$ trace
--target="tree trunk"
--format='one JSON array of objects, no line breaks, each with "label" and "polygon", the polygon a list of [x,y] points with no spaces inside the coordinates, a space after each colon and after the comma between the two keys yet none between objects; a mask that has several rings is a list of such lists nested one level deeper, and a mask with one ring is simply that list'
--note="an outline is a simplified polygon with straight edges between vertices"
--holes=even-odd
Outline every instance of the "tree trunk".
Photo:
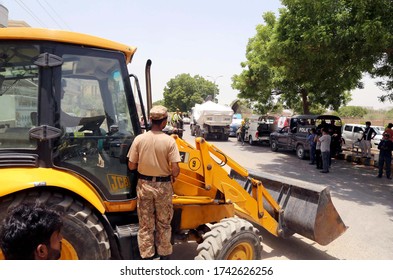
[{"label": "tree trunk", "polygon": [[300,92],[301,93],[303,109],[303,113],[305,114],[309,114],[310,112],[309,108],[308,95],[308,91],[306,89],[302,88]]}]

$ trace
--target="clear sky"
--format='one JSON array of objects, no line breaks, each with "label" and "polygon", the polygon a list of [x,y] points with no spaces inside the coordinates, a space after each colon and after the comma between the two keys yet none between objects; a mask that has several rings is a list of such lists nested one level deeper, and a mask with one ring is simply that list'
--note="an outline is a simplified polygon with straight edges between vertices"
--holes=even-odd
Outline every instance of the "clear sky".
[{"label": "clear sky", "polygon": [[[152,77],[153,101],[163,99],[162,92],[167,82],[178,74],[187,73],[193,76],[200,75],[213,82],[217,82],[220,92],[218,97],[219,103],[228,104],[236,98],[238,92],[231,88],[231,77],[235,74],[239,74],[242,70],[240,63],[245,60],[245,52],[248,39],[256,34],[255,28],[258,24],[263,23],[262,14],[267,11],[277,12],[281,4],[279,0],[249,0],[245,1],[225,0],[114,0],[110,1],[96,0],[65,0],[61,1],[39,0],[0,0],[0,4],[4,5],[9,11],[9,19],[25,21],[33,27],[39,27],[69,30],[97,36],[138,47],[129,71],[138,76],[144,92],[144,69],[147,58],[152,60]],[[382,93],[374,86],[372,81],[366,79],[366,87],[362,90],[354,90],[353,95],[353,100],[349,105],[367,106],[377,108],[385,108],[393,105],[389,103],[381,104],[376,97]]]}]

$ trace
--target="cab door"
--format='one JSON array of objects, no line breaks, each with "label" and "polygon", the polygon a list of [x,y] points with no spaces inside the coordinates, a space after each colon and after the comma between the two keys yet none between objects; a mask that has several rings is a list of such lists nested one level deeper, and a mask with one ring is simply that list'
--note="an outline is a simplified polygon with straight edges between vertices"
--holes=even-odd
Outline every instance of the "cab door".
[{"label": "cab door", "polygon": [[57,73],[55,81],[56,97],[60,105],[55,110],[55,125],[62,130],[62,135],[56,144],[54,156],[54,164],[59,167],[81,175],[91,182],[106,200],[122,200],[132,198],[136,196],[135,190],[131,189],[131,180],[127,164],[127,152],[135,136],[140,133],[140,128],[133,98],[131,89],[123,55],[116,52],[67,46],[58,48],[57,55],[62,58],[63,64]]}]

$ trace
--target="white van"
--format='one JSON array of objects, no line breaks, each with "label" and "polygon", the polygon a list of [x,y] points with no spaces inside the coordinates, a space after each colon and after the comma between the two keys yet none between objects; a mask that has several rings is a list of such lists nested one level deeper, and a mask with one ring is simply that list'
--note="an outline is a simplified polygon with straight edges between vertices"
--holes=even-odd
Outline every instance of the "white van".
[{"label": "white van", "polygon": [[[345,143],[342,145],[348,148],[352,148],[361,146],[359,140],[362,138],[366,125],[358,124],[345,124],[342,128],[342,139],[343,137]],[[382,138],[382,134],[383,132],[376,127],[374,126],[370,126],[373,127],[376,133],[377,133],[375,137],[371,140],[372,148],[377,148],[378,145]]]},{"label": "white van", "polygon": [[[277,129],[276,117],[272,116],[265,115],[257,116],[254,115],[249,118],[248,128],[245,133],[245,141],[252,145],[259,143],[264,144],[262,143],[269,144],[270,142],[270,134]],[[242,140],[240,134],[241,134],[240,129],[238,135],[238,141]]]}]

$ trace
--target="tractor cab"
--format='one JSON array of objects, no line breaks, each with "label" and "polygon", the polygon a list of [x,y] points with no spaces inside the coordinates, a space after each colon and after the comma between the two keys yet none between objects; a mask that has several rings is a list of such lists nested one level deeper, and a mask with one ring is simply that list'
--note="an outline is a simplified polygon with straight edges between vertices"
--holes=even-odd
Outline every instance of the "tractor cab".
[{"label": "tractor cab", "polygon": [[[0,160],[7,166],[19,166],[50,167],[71,170],[96,186],[96,191],[107,200],[122,200],[135,197],[135,192],[131,192],[126,155],[133,138],[141,132],[134,97],[125,93],[132,92],[125,61],[127,58],[123,52],[104,49],[81,47],[61,42],[32,40],[34,35],[27,35],[24,40],[8,42],[4,40],[0,42],[0,152]],[[39,39],[46,35],[32,28],[31,32]],[[55,38],[66,38],[67,32],[61,32],[63,35]],[[72,38],[74,44],[79,38]],[[105,44],[110,48],[110,43]]]}]

